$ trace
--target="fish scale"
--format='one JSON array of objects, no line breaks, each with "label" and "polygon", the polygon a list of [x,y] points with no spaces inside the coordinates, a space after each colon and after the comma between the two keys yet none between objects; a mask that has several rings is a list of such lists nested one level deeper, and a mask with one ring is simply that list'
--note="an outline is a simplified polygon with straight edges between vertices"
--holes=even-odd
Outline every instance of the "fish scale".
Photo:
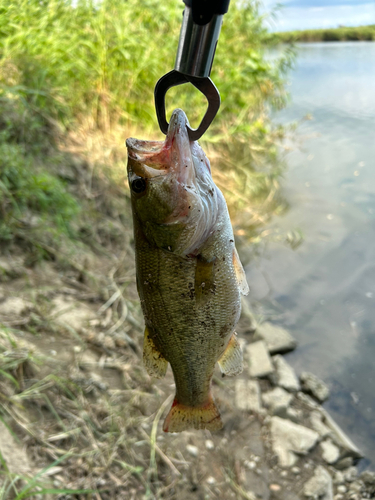
[{"label": "fish scale", "polygon": [[172,116],[166,141],[158,149],[152,141],[152,151],[147,148],[147,141],[127,140],[129,152],[128,173],[132,194],[137,280],[137,286],[146,325],[144,348],[144,363],[150,374],[161,378],[170,362],[176,385],[176,397],[164,425],[164,430],[172,432],[191,428],[217,430],[222,426],[219,411],[211,394],[211,381],[216,361],[224,373],[232,375],[242,371],[242,354],[234,332],[240,313],[240,294],[247,291],[246,279],[234,245],[233,231],[223,195],[213,182],[208,161],[199,145],[188,140],[185,114],[177,109]]},{"label": "fish scale", "polygon": [[[219,276],[215,281],[216,290],[211,299],[202,307],[196,304],[195,295],[190,292],[194,289],[196,266],[194,259],[184,259],[154,247],[146,241],[136,243],[137,269],[139,280],[139,292],[146,322],[154,332],[154,342],[167,361],[171,364],[176,383],[177,395],[183,395],[183,399],[186,404],[201,404],[206,400],[210,381],[216,362],[222,354],[239,318],[240,308],[240,294],[231,259],[233,244],[224,248],[218,241],[229,238],[218,232],[211,247],[220,249],[218,268],[215,273]],[[200,358],[204,358],[204,370],[201,369]],[[225,336],[221,334],[223,327],[226,329]],[[221,259],[226,256],[225,262]],[[201,388],[199,392],[195,387]],[[173,327],[173,333],[169,333]]]}]

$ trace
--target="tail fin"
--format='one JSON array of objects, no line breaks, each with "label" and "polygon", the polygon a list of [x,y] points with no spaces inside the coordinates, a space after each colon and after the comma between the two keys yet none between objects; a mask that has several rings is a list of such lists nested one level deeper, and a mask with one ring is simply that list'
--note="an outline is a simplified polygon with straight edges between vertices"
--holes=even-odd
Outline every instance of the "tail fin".
[{"label": "tail fin", "polygon": [[171,408],[165,420],[163,428],[164,432],[179,432],[190,429],[207,429],[211,431],[215,431],[220,430],[223,426],[219,411],[211,395],[210,394],[209,401],[203,406],[196,407],[186,406],[179,403],[176,398],[175,398]]}]

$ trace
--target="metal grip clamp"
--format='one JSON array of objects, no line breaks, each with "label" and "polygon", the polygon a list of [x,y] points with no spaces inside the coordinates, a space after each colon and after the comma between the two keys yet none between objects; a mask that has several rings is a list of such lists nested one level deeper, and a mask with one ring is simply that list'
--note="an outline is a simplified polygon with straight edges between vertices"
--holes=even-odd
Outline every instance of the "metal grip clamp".
[{"label": "metal grip clamp", "polygon": [[205,132],[213,120],[220,106],[220,95],[215,85],[209,77],[222,24],[223,16],[228,10],[230,0],[184,0],[185,6],[174,70],[163,76],[156,84],[154,93],[156,113],[161,131],[167,135],[168,127],[165,111],[165,95],[169,88],[189,82],[204,94],[208,102],[208,108],[198,128],[194,129],[188,128],[189,137],[191,141],[198,140]]}]

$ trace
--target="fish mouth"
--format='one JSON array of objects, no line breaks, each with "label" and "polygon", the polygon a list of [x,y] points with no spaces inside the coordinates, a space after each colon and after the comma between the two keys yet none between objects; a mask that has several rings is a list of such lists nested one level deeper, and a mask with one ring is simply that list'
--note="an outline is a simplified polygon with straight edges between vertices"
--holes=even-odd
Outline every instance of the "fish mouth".
[{"label": "fish mouth", "polygon": [[187,185],[192,184],[195,179],[195,173],[193,160],[191,150],[191,143],[189,139],[187,126],[189,123],[185,113],[180,109],[175,109],[172,114],[169,125],[167,135],[165,141],[148,141],[131,138],[127,139],[126,143],[128,150],[129,162],[129,166],[136,175],[147,178],[152,178],[170,173],[175,176],[180,184]]}]

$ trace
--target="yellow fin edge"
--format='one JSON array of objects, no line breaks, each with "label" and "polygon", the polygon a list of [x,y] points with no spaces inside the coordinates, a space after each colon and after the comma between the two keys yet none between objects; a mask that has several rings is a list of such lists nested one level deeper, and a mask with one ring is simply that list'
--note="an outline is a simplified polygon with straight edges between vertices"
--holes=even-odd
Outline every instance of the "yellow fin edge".
[{"label": "yellow fin edge", "polygon": [[204,406],[194,407],[186,406],[178,402],[176,398],[175,398],[171,408],[164,422],[163,428],[164,432],[179,432],[190,429],[196,429],[198,430],[207,429],[211,431],[219,431],[223,426],[219,411],[211,395],[208,402]]},{"label": "yellow fin edge", "polygon": [[233,265],[237,281],[241,294],[246,295],[250,292],[249,285],[248,285],[246,276],[236,248],[234,248],[233,251]]},{"label": "yellow fin edge", "polygon": [[149,375],[153,377],[160,378],[164,377],[166,373],[168,365],[168,361],[164,357],[157,348],[150,334],[150,330],[146,326],[144,334],[143,359],[144,365]]},{"label": "yellow fin edge", "polygon": [[238,374],[243,371],[243,355],[242,350],[238,341],[235,333],[233,333],[225,350],[221,357],[219,358],[218,362],[221,372],[229,376],[233,376]]}]

